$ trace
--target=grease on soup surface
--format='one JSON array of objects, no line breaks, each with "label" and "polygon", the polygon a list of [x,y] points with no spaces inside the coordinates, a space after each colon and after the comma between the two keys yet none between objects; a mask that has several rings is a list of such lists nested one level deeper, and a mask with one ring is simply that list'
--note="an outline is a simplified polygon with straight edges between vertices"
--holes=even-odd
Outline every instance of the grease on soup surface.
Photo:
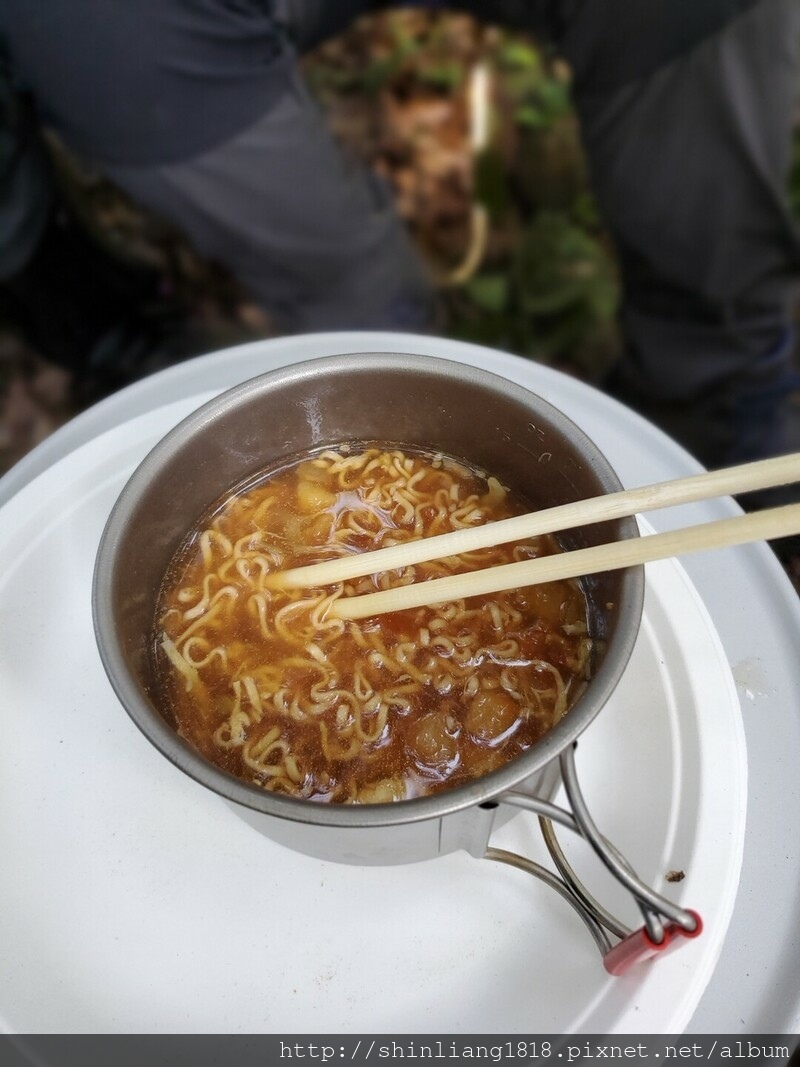
[{"label": "grease on soup surface", "polygon": [[154,640],[166,717],[198,752],[233,775],[272,791],[320,801],[367,803],[400,800],[441,791],[496,769],[531,746],[564,714],[588,677],[591,648],[582,593],[576,582],[556,582],[348,622],[327,617],[333,599],[558,552],[554,538],[540,537],[369,576],[322,589],[286,590],[270,587],[270,575],[281,570],[506,518],[530,510],[494,478],[442,454],[377,444],[321,451],[264,473],[212,509],[174,558],[160,592]]}]

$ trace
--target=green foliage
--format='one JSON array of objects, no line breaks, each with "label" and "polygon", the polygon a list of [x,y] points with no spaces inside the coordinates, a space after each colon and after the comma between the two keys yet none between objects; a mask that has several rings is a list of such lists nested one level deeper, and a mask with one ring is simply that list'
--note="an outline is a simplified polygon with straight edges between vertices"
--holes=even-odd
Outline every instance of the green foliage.
[{"label": "green foliage", "polygon": [[[333,61],[326,53],[321,60],[307,64],[306,74],[313,91],[324,100],[326,93],[361,93],[373,98],[400,80],[406,80],[418,86],[440,93],[452,93],[463,83],[467,68],[463,59],[449,50],[445,34],[446,22],[434,22],[431,32],[424,37],[410,29],[407,18],[400,12],[379,21],[383,36],[381,45],[372,56],[361,57],[362,62],[353,63],[347,55],[339,56],[340,63]],[[330,50],[334,56],[337,48],[334,44]]]},{"label": "green foliage", "polygon": [[591,377],[600,376],[618,348],[617,313],[620,295],[616,263],[602,227],[589,185],[565,72],[548,63],[544,54],[528,38],[503,37],[494,57],[494,71],[499,83],[499,97],[508,104],[496,120],[515,130],[513,158],[503,155],[493,143],[475,163],[475,195],[488,211],[499,251],[489,251],[483,267],[451,301],[451,330],[458,337],[505,348],[544,362],[570,362]]},{"label": "green foliage", "polygon": [[463,64],[456,60],[434,60],[420,65],[417,72],[418,77],[421,83],[437,91],[453,91],[463,82],[465,75],[465,69]]},{"label": "green foliage", "polygon": [[524,231],[515,252],[512,271],[520,291],[520,307],[527,316],[542,319],[574,312],[582,308],[595,319],[607,319],[615,313],[617,302],[617,288],[609,257],[598,240],[563,214],[542,211]]},{"label": "green foliage", "polygon": [[509,177],[506,163],[501,154],[495,147],[490,146],[476,157],[473,170],[474,195],[476,200],[485,207],[493,223],[502,223],[507,216],[513,196],[509,181]]},{"label": "green foliage", "polygon": [[499,267],[488,267],[465,284],[459,299],[454,301],[452,320],[455,334],[461,338],[505,348],[547,363],[569,361],[591,375],[601,373],[615,349],[619,287],[615,262],[601,238],[586,231],[565,213],[541,212],[521,230],[506,262]]},{"label": "green foliage", "polygon": [[465,290],[475,307],[481,311],[491,314],[497,314],[505,312],[508,308],[511,289],[509,277],[504,273],[496,273],[485,272],[474,277],[465,284]]},{"label": "green foliage", "polygon": [[499,52],[499,59],[502,66],[509,71],[524,71],[531,72],[538,77],[542,75],[542,64],[539,52],[528,40],[521,38],[508,37],[503,42]]},{"label": "green foliage", "polygon": [[513,119],[519,126],[530,129],[544,129],[571,112],[568,86],[562,76],[553,72],[544,62],[542,56],[532,43],[509,37],[499,51],[497,59],[497,67],[506,92],[513,105]]}]

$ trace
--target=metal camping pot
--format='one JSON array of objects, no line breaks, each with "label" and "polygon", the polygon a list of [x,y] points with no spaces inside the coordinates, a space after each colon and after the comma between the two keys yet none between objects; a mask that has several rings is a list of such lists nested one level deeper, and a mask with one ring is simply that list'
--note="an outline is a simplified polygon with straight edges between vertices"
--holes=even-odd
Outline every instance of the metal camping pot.
[{"label": "metal camping pot", "polygon": [[[98,648],[112,687],[135,724],[167,759],[198,782],[231,803],[237,812],[270,838],[290,848],[326,860],[358,864],[390,864],[424,860],[462,848],[476,856],[491,855],[491,829],[526,805],[569,825],[574,816],[559,814],[550,803],[562,769],[574,780],[571,752],[577,738],[605,705],[624,672],[637,636],[643,604],[644,576],[642,567],[584,577],[583,581],[594,647],[591,681],[561,721],[524,754],[487,776],[437,795],[389,804],[361,805],[320,804],[267,792],[208,763],[160,715],[151,638],[157,593],[170,559],[200,516],[230,488],[288,456],[344,442],[375,441],[422,446],[462,457],[520,491],[536,510],[615,491],[622,487],[609,463],[579,427],[541,397],[495,375],[443,359],[396,353],[341,354],[292,365],[250,380],[210,401],[168,433],[135,470],[111,512],[97,555],[93,591],[93,615]],[[567,530],[558,537],[567,551],[639,535],[635,520],[626,519]],[[597,848],[610,867],[633,872],[598,836]],[[684,913],[675,921],[692,930],[693,919]],[[589,815],[570,827],[584,833]],[[581,797],[574,781],[569,795]]]}]

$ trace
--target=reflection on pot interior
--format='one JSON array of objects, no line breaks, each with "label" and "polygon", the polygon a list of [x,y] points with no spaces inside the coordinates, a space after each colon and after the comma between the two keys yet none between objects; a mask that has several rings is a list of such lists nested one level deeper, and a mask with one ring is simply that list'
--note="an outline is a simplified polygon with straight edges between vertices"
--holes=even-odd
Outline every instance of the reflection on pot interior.
[{"label": "reflection on pot interior", "polygon": [[523,752],[557,722],[586,685],[591,653],[585,602],[577,582],[557,582],[354,621],[330,618],[329,607],[336,598],[559,552],[553,537],[539,537],[316,589],[295,590],[270,587],[270,576],[281,570],[506,518],[531,509],[492,476],[449,456],[404,446],[369,443],[343,445],[287,461],[232,491],[208,511],[173,559],[160,592],[153,639],[165,718],[205,757],[230,773],[267,790],[320,801],[359,803],[396,801],[436,792],[486,774]]}]

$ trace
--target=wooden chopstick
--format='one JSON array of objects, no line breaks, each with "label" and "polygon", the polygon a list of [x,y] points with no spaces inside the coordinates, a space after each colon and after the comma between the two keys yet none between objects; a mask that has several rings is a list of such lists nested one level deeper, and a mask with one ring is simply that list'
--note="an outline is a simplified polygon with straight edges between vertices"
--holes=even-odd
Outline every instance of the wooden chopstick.
[{"label": "wooden chopstick", "polygon": [[372,551],[278,572],[270,576],[269,585],[275,588],[303,588],[323,586],[369,574],[398,569],[418,563],[585,525],[626,517],[642,512],[787,484],[800,480],[800,452],[582,500],[524,515]]},{"label": "wooden chopstick", "polygon": [[355,597],[341,597],[332,603],[328,615],[342,619],[356,619],[551,581],[618,569],[704,550],[730,546],[800,533],[800,504],[793,504],[663,533],[628,539],[588,548],[431,580]]}]

